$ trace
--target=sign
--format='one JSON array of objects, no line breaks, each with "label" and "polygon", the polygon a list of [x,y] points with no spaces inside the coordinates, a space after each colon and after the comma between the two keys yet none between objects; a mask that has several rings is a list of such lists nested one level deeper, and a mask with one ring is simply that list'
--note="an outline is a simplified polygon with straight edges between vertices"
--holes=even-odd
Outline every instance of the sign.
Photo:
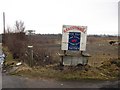
[{"label": "sign", "polygon": [[69,39],[68,46],[68,50],[79,50],[80,48],[80,37],[81,33],[79,32],[69,32]]},{"label": "sign", "polygon": [[87,32],[87,27],[85,26],[75,26],[67,25],[63,25],[62,36],[62,44],[61,49],[64,50],[69,50],[80,51],[78,50],[83,51],[87,50],[86,49],[86,41],[87,35],[86,30]]}]

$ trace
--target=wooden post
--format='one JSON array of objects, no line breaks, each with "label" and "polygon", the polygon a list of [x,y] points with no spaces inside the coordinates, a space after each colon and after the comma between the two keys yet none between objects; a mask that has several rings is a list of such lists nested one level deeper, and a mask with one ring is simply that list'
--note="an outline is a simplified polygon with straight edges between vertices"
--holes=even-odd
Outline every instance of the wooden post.
[{"label": "wooden post", "polygon": [[83,51],[81,51],[81,55],[83,55]]},{"label": "wooden post", "polygon": [[61,56],[61,59],[60,66],[64,66],[63,63],[63,57],[67,55],[66,52],[66,50],[64,50],[63,53],[65,55]]},{"label": "wooden post", "polygon": [[3,32],[5,35],[5,12],[3,12]]},{"label": "wooden post", "polygon": [[67,54],[65,49],[64,52],[65,57]]}]

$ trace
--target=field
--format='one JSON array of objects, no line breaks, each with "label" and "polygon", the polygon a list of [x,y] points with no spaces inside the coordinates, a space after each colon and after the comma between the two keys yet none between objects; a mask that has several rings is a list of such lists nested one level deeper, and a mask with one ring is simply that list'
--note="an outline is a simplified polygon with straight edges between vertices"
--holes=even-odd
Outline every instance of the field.
[{"label": "field", "polygon": [[[118,38],[116,37],[110,37],[104,36],[106,37],[100,36],[88,36],[87,38],[87,42],[86,51],[83,53],[87,53],[90,54],[91,57],[89,57],[89,61],[88,64],[92,66],[100,66],[102,62],[106,61],[110,59],[114,59],[118,58],[118,47],[120,46],[116,45],[111,45],[108,43],[112,40],[118,40]],[[61,51],[61,39],[58,39],[58,42],[57,39],[54,43],[44,44],[43,45],[38,43],[38,47],[43,48],[48,48],[46,49],[54,54],[53,56],[57,56],[55,58],[59,59],[57,60],[58,62],[60,58],[59,57],[57,54],[58,53],[63,53],[63,51]],[[75,52],[67,51],[68,55],[69,53],[76,54],[80,54],[80,51]]]},{"label": "field", "polygon": [[[59,53],[63,53],[63,51],[61,51],[61,35],[38,35],[34,37],[32,37],[31,42],[33,44],[34,50],[33,48],[34,54],[37,56],[34,56],[34,65],[32,68],[27,65],[29,64],[24,64],[20,66],[13,72],[10,73],[13,75],[18,75],[34,77],[45,78],[52,78],[70,80],[89,79],[100,79],[104,80],[109,79],[115,79],[119,78],[120,62],[119,58],[118,57],[118,45],[111,45],[110,46],[109,41],[114,40],[118,40],[118,38],[117,37],[109,36],[93,36],[95,35],[88,36],[87,41],[87,48],[85,52],[83,53],[87,53],[91,55],[91,57],[89,57],[88,65],[82,68],[80,67],[65,67],[61,69],[60,65],[59,67],[60,58],[58,54]],[[76,54],[80,54],[80,50],[79,52],[73,52],[67,51],[68,55],[69,53]],[[13,68],[13,65],[12,66]]]},{"label": "field", "polygon": [[95,66],[100,66],[102,62],[106,61],[110,59],[113,59],[118,58],[118,45],[116,45],[114,46],[109,44],[109,41],[112,40],[118,40],[118,38],[116,37],[88,37],[87,51],[85,51],[91,55],[91,57],[89,59],[89,64]]}]

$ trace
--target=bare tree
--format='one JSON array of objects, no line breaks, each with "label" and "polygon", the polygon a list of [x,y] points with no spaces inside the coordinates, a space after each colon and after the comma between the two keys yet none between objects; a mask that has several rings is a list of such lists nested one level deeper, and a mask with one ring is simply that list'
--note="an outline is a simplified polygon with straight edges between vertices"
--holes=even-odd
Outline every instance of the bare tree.
[{"label": "bare tree", "polygon": [[7,27],[7,28],[5,32],[6,32],[3,36],[3,44],[8,47],[8,48],[12,54],[14,59],[17,58],[22,59],[20,58],[24,57],[24,55],[27,45],[26,47],[26,43],[27,39],[24,31],[25,29],[24,22],[20,21],[16,21],[15,23],[15,27],[14,25],[15,29],[11,29],[13,28]]},{"label": "bare tree", "polygon": [[6,30],[5,29],[5,33],[13,33],[12,29],[10,29],[12,28],[8,26]]},{"label": "bare tree", "polygon": [[24,23],[23,21],[16,21],[15,24],[15,33],[19,33],[24,32],[25,28]]}]

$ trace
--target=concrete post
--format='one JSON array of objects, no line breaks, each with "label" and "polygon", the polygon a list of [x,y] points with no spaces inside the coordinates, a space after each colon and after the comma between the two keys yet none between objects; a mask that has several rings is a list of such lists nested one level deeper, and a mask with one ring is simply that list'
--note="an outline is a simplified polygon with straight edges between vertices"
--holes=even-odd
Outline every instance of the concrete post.
[{"label": "concrete post", "polygon": [[29,59],[29,66],[32,67],[33,65],[33,46],[28,46]]}]

